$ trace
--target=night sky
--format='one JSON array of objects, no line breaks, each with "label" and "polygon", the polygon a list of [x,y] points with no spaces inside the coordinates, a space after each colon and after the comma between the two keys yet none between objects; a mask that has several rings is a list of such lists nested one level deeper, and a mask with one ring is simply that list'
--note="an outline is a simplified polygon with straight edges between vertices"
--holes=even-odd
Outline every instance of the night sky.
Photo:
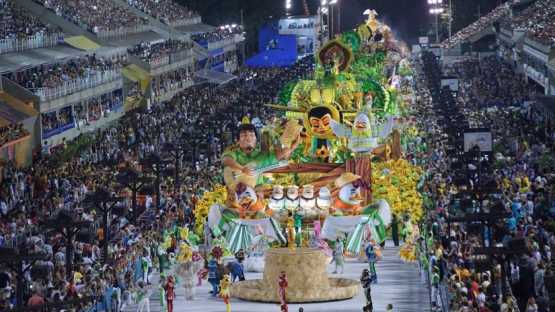
[{"label": "night sky", "polygon": [[[418,36],[425,35],[429,31],[434,20],[429,14],[427,0],[338,0],[341,4],[341,22],[343,30],[351,29],[364,20],[363,11],[368,8],[375,9],[379,14],[379,18],[388,23],[399,38],[409,42],[415,42]],[[270,19],[278,19],[285,15],[285,0],[175,0],[192,8],[200,13],[206,23],[216,25],[240,22],[240,13],[242,9],[247,30],[249,44],[252,48],[256,46],[256,30]],[[467,25],[478,18],[479,13],[483,15],[505,0],[451,0],[454,8],[454,17],[453,32]],[[304,15],[303,0],[292,0],[293,8],[291,12],[294,15]],[[307,0],[311,14],[315,14],[321,0]],[[440,30],[445,38],[447,29],[444,25]],[[445,4],[450,0],[444,0]]]}]

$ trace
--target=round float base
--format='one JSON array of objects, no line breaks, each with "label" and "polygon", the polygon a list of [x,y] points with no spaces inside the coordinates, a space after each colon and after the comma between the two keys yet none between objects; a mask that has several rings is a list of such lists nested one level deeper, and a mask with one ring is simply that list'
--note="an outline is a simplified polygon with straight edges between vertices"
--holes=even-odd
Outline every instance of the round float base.
[{"label": "round float base", "polygon": [[264,278],[260,280],[250,280],[234,283],[231,288],[231,296],[245,300],[278,303],[278,276],[284,270],[288,279],[288,286],[286,290],[287,302],[294,303],[320,302],[350,299],[357,295],[360,289],[359,281],[340,278],[328,278],[326,273],[327,263],[327,258],[320,249],[299,248],[294,251],[283,248],[275,248],[267,251]]}]

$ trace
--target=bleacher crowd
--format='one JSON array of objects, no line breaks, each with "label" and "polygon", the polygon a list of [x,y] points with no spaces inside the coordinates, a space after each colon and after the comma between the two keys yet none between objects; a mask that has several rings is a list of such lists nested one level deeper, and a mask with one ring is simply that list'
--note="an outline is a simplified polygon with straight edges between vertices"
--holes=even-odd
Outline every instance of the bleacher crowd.
[{"label": "bleacher crowd", "polygon": [[179,21],[194,17],[197,15],[191,10],[174,2],[173,0],[127,0],[128,4],[132,6],[137,8],[143,12],[156,18],[168,25],[172,25]]},{"label": "bleacher crowd", "polygon": [[15,0],[0,0],[0,39],[25,38],[28,36],[33,36],[38,34],[45,35],[52,34],[61,31],[58,27],[43,24],[37,17],[32,15],[31,13],[24,9],[15,5]]},{"label": "bleacher crowd", "polygon": [[512,24],[513,29],[522,29],[544,44],[549,45],[555,43],[555,25],[553,22],[555,15],[555,1],[551,0],[537,0],[525,10],[513,19]]},{"label": "bleacher crowd", "polygon": [[489,27],[493,27],[493,23],[497,21],[501,18],[508,15],[510,12],[510,4],[516,1],[509,1],[500,5],[487,14],[481,17],[476,21],[457,32],[451,37],[442,42],[442,48],[452,48],[462,43],[467,40],[471,37],[485,30]]},{"label": "bleacher crowd", "polygon": [[15,141],[27,135],[29,135],[29,131],[28,131],[24,128],[22,123],[13,123],[0,127],[0,147],[10,142]]},{"label": "bleacher crowd", "polygon": [[63,18],[85,28],[93,33],[98,34],[102,32],[111,31],[145,25],[147,21],[138,17],[125,8],[118,5],[110,0],[34,0]]},{"label": "bleacher crowd", "polygon": [[103,57],[93,54],[69,60],[66,62],[54,64],[45,64],[15,72],[7,73],[5,76],[23,87],[32,91],[42,88],[55,88],[60,86],[67,82],[75,80],[81,80],[85,81],[91,77],[95,76],[111,70],[120,70],[126,63],[126,56],[117,55],[112,58]]}]

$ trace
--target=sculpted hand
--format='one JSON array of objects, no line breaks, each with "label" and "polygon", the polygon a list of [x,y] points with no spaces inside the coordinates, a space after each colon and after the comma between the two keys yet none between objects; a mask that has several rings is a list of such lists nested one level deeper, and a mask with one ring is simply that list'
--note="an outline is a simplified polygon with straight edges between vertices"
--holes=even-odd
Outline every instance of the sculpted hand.
[{"label": "sculpted hand", "polygon": [[244,166],[241,171],[244,174],[250,176],[254,176],[255,172],[250,168],[248,166]]}]

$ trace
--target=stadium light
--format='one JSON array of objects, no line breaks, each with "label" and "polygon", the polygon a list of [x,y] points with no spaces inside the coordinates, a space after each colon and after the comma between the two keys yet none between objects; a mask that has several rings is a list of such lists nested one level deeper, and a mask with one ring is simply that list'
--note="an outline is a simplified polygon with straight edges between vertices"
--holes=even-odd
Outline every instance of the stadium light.
[{"label": "stadium light", "polygon": [[429,5],[430,6],[429,11],[430,14],[435,16],[435,26],[436,38],[436,42],[439,43],[439,15],[443,13],[445,11],[444,10],[442,6],[443,0],[427,0],[427,1]]},{"label": "stadium light", "polygon": [[327,0],[321,0],[321,5],[324,6],[328,5],[328,4]]},{"label": "stadium light", "polygon": [[328,3],[331,5],[337,4],[338,0],[332,0]]},{"label": "stadium light", "polygon": [[285,8],[288,10],[290,10],[292,7],[292,0],[286,0],[285,4]]}]

